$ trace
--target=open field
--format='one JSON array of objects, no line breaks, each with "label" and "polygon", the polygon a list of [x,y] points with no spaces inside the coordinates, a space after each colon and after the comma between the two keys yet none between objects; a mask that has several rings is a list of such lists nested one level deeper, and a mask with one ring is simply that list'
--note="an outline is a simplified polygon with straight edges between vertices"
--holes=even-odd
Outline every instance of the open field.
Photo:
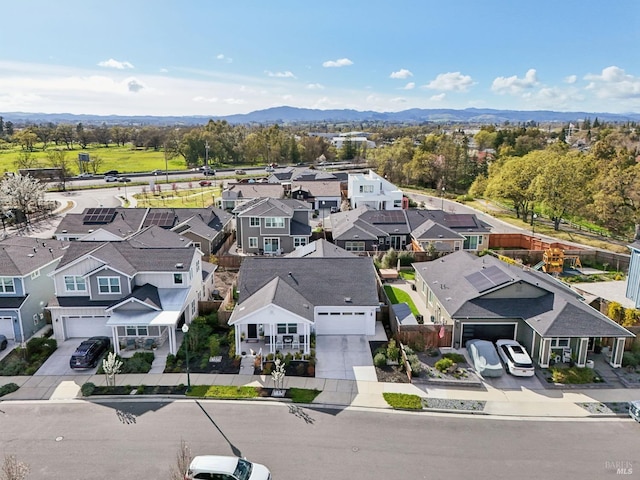
[{"label": "open field", "polygon": [[152,193],[148,192],[134,195],[137,205],[141,207],[147,207],[190,208],[203,208],[208,207],[214,204],[215,198],[220,198],[221,192],[220,187],[199,187],[196,182],[191,188],[182,189],[178,188],[173,189],[167,188],[162,189],[159,193]]}]

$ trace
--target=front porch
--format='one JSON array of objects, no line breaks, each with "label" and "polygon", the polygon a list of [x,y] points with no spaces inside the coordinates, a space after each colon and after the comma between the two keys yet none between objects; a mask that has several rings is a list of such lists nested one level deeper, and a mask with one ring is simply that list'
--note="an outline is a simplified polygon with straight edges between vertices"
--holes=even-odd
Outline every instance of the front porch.
[{"label": "front porch", "polygon": [[551,365],[557,363],[572,363],[579,367],[584,367],[588,365],[593,365],[591,357],[595,354],[596,346],[602,344],[601,351],[596,353],[606,359],[610,367],[615,368],[621,368],[625,342],[625,337],[614,337],[610,338],[590,337],[570,338],[554,337],[552,338],[541,338],[538,350],[538,364],[543,368],[547,368]]}]

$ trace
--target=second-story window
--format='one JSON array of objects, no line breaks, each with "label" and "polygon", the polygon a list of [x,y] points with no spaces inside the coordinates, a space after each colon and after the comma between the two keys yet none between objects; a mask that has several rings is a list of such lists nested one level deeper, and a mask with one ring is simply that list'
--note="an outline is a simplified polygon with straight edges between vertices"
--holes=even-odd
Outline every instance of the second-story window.
[{"label": "second-story window", "polygon": [[121,293],[120,281],[120,277],[98,277],[98,290],[100,294],[112,294]]},{"label": "second-story window", "polygon": [[15,290],[14,279],[10,277],[1,277],[0,280],[0,293],[15,293]]},{"label": "second-story window", "polygon": [[250,217],[250,226],[253,227],[259,227],[260,225],[260,218],[258,217]]},{"label": "second-story window", "polygon": [[173,278],[174,276],[174,284],[183,284],[184,282],[184,278],[182,273],[174,273]]},{"label": "second-story window", "polygon": [[373,193],[374,189],[373,185],[360,185],[359,189],[360,193]]},{"label": "second-story window", "polygon": [[284,218],[282,217],[269,217],[265,218],[265,227],[268,228],[284,228],[285,224]]},{"label": "second-story window", "polygon": [[86,291],[86,282],[83,276],[64,276],[65,288],[66,292],[75,291]]}]

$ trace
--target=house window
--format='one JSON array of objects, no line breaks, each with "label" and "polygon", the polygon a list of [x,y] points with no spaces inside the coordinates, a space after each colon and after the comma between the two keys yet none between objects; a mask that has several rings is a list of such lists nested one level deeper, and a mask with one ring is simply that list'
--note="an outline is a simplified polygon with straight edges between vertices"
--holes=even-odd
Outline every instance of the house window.
[{"label": "house window", "polygon": [[147,326],[126,326],[126,335],[129,336],[147,336],[148,334],[148,330]]},{"label": "house window", "polygon": [[65,289],[67,292],[76,291],[86,291],[86,282],[84,278],[80,276],[65,276],[64,279],[65,285]]},{"label": "house window", "polygon": [[280,334],[296,334],[297,332],[297,324],[277,324],[277,333]]},{"label": "house window", "polygon": [[31,279],[35,279],[39,277],[40,275],[40,270],[37,270],[31,273]]},{"label": "house window", "polygon": [[374,189],[374,186],[372,185],[360,185],[359,190],[360,193],[373,193]]},{"label": "house window", "polygon": [[98,290],[100,294],[112,294],[121,293],[120,282],[120,277],[98,277]]},{"label": "house window", "polygon": [[433,304],[433,291],[430,289],[429,288],[428,295],[428,303],[431,307]]},{"label": "house window", "polygon": [[284,228],[285,226],[285,222],[284,217],[269,217],[265,218],[265,227],[268,228]]},{"label": "house window", "polygon": [[249,240],[249,248],[258,248],[258,238],[256,237],[249,237],[248,242]]},{"label": "house window", "polygon": [[196,302],[194,298],[191,303],[191,314],[192,316],[195,315],[196,311]]},{"label": "house window", "polygon": [[463,247],[465,250],[477,250],[478,244],[478,237],[474,235],[472,236],[465,237],[465,239]]},{"label": "house window", "polygon": [[551,339],[551,347],[552,349],[557,348],[564,348],[569,347],[570,343],[570,339],[568,338],[560,338],[556,337]]},{"label": "house window", "polygon": [[184,282],[183,274],[181,273],[174,273],[173,276],[174,284],[183,284]]},{"label": "house window", "polygon": [[193,243],[196,248],[201,249],[201,242],[195,242]]},{"label": "house window", "polygon": [[349,241],[345,242],[345,250],[350,251],[355,251],[359,252],[361,251],[365,251],[365,242],[361,241]]},{"label": "house window", "polygon": [[294,240],[294,248],[305,246],[307,243],[307,238],[305,237],[294,237],[293,242]]},{"label": "house window", "polygon": [[259,227],[260,225],[260,218],[258,217],[250,217],[249,222],[250,226],[253,227]]},{"label": "house window", "polygon": [[0,279],[0,293],[15,293],[15,290],[14,279],[10,277],[3,277],[1,278]]},{"label": "house window", "polygon": [[278,254],[280,249],[280,247],[279,238],[265,238],[264,241],[264,253]]},{"label": "house window", "polygon": [[394,206],[394,208],[401,208],[402,206],[402,200],[394,200],[393,204]]}]

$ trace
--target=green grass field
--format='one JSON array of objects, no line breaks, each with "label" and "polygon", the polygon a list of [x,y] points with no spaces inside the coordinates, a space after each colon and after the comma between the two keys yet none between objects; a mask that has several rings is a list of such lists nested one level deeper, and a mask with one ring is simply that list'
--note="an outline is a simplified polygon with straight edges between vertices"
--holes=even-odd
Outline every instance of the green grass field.
[{"label": "green grass field", "polygon": [[210,206],[214,203],[214,198],[220,198],[221,192],[220,187],[199,187],[197,182],[193,182],[192,188],[183,189],[177,188],[174,190],[167,185],[163,185],[160,194],[148,192],[134,195],[139,207],[155,207],[160,208],[164,207],[171,208],[205,208]]},{"label": "green grass field", "polygon": [[[72,160],[70,169],[73,174],[79,173],[78,158],[78,153],[83,152],[98,156],[103,160],[96,173],[100,173],[110,170],[117,170],[124,173],[144,172],[159,169],[165,170],[164,152],[144,149],[135,149],[130,145],[124,146],[112,146],[108,147],[92,145],[82,150],[78,145],[72,150],[67,150],[67,159]],[[0,148],[0,172],[17,170],[15,163],[22,151],[20,147],[13,146],[9,148]],[[32,158],[36,159],[42,167],[50,166],[47,161],[47,152],[42,150],[41,145],[31,154]],[[181,170],[187,168],[183,157],[177,157],[168,161],[168,170]],[[52,145],[47,149],[63,148]]]}]

